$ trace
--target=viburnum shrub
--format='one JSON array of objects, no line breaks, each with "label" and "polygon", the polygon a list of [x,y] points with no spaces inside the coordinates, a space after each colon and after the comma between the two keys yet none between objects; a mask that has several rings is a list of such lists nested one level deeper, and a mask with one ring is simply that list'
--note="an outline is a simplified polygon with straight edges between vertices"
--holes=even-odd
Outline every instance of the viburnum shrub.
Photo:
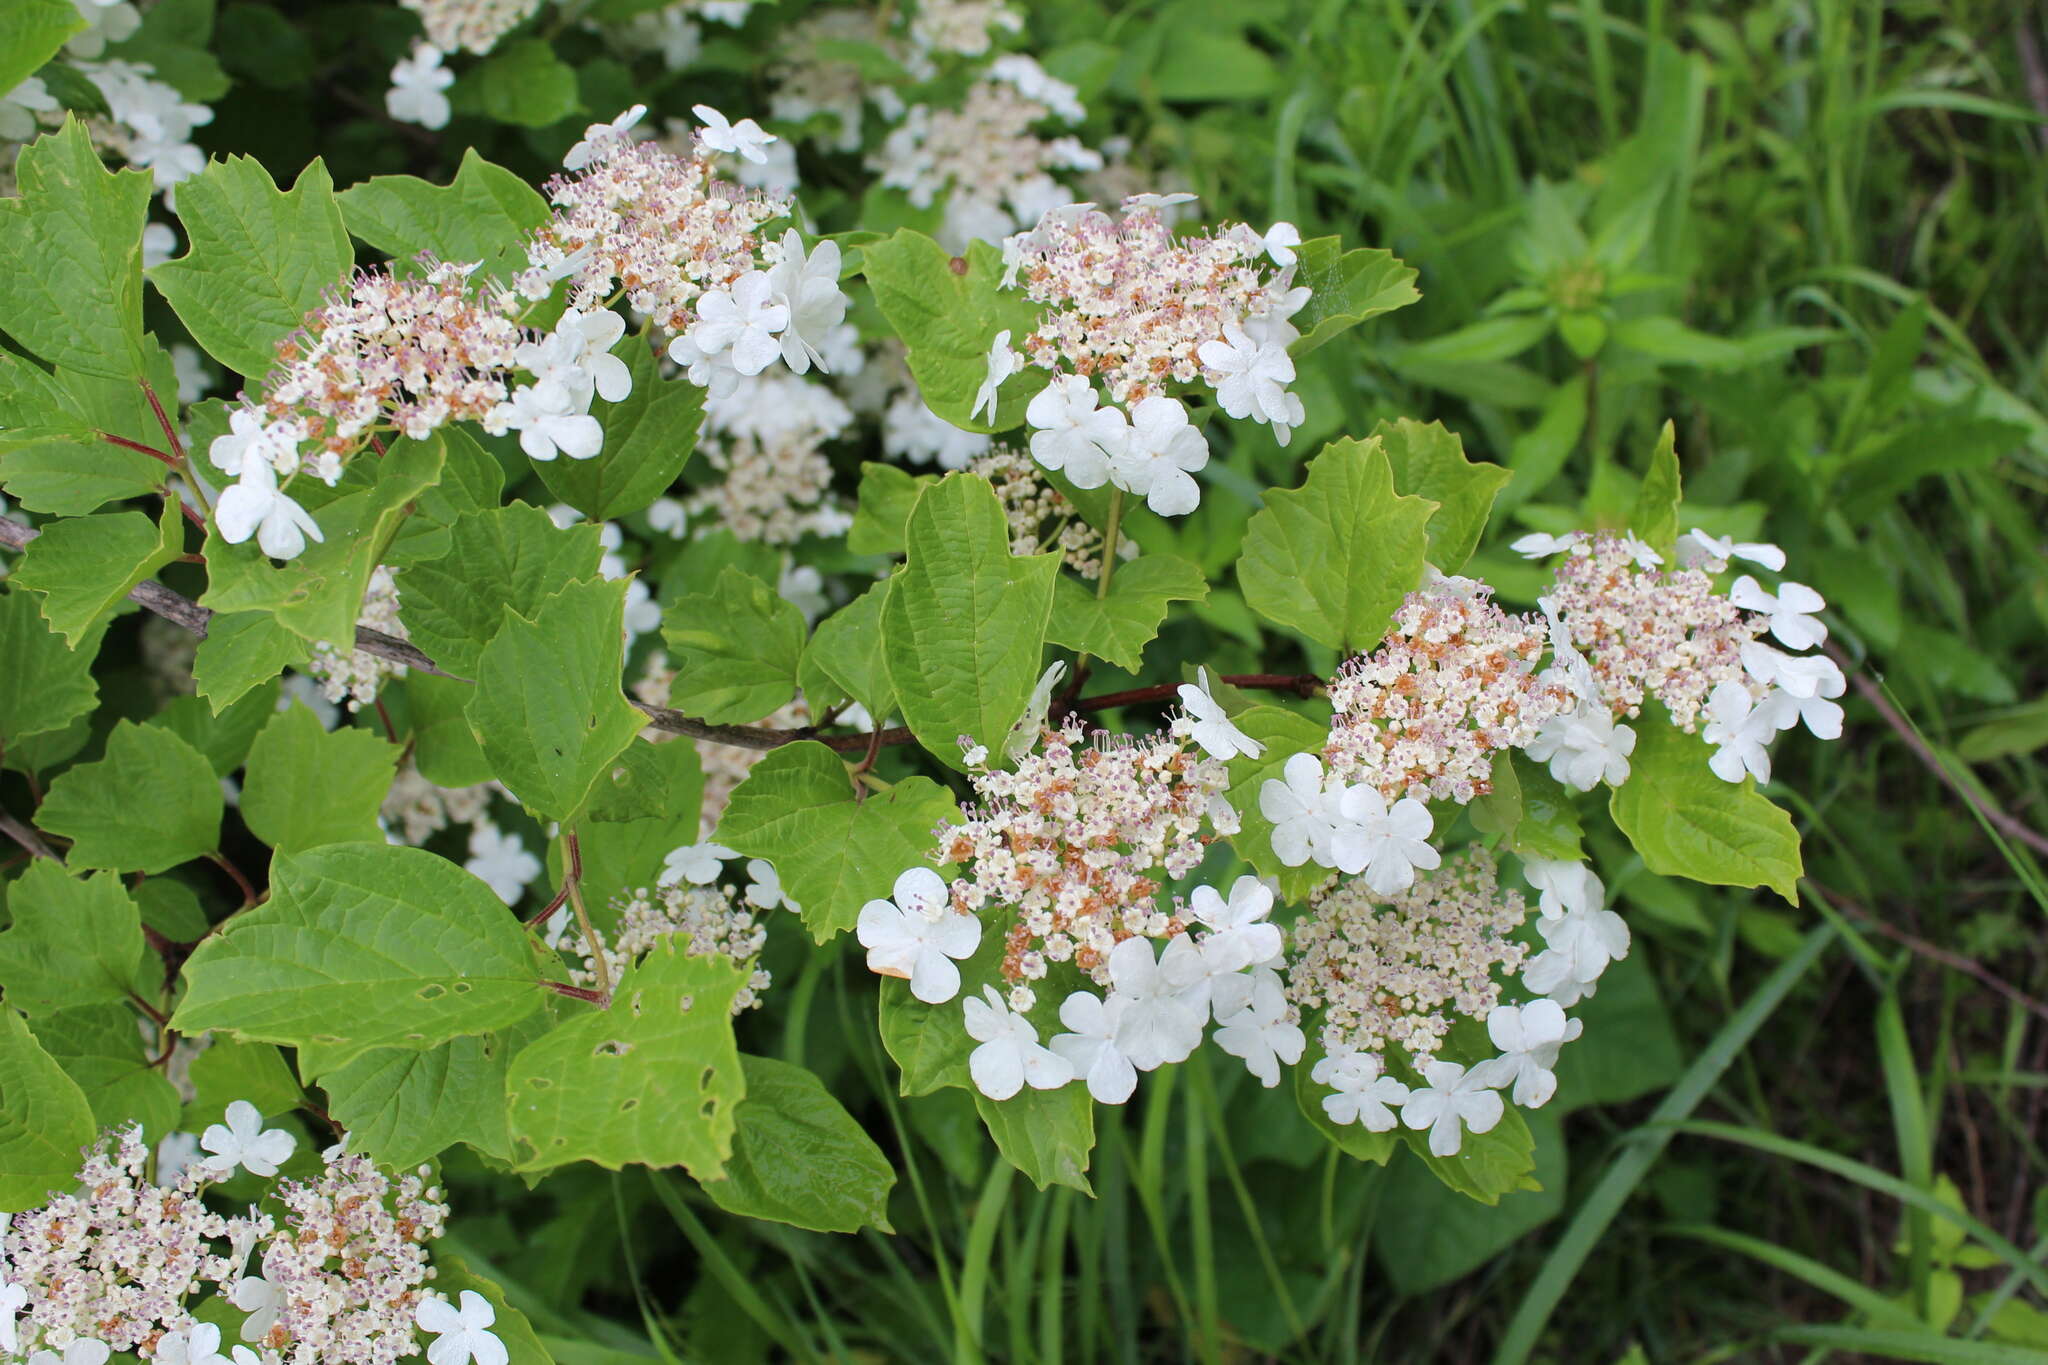
[{"label": "viburnum shrub", "polygon": [[[1586,848],[1625,841],[1648,872],[1791,894],[1802,867],[1792,820],[1757,791],[1786,732],[1839,736],[1844,675],[1825,652],[1824,603],[1777,550],[1695,526],[1668,425],[1626,514],[1523,536],[1515,611],[1467,567],[1507,471],[1471,459],[1446,428],[1403,420],[1299,449],[1320,422],[1295,360],[1419,294],[1391,253],[1273,224],[1202,221],[1200,202],[1079,141],[1076,91],[997,42],[1017,24],[999,5],[919,5],[886,39],[925,102],[875,99],[823,16],[792,29],[766,109],[656,122],[640,104],[587,128],[540,185],[471,154],[449,187],[392,174],[337,192],[317,162],[286,191],[247,158],[202,164],[185,136],[208,115],[139,68],[77,55],[107,111],[68,117],[35,78],[9,95],[29,137],[0,213],[0,479],[12,573],[0,596],[0,758],[22,778],[1,945],[0,1348],[9,1360],[219,1362],[546,1359],[498,1289],[431,1245],[459,1220],[435,1164],[461,1144],[510,1182],[573,1165],[682,1167],[729,1210],[840,1231],[884,1220],[890,1162],[823,1086],[763,1083],[781,1064],[741,1052],[751,1019],[856,946],[879,981],[873,1019],[907,1095],[967,1091],[1001,1154],[1037,1181],[1084,1185],[1097,1119],[1209,1045],[1344,1149],[1490,1202],[1532,1180],[1531,1111],[1557,1095],[1585,1005],[1632,943]],[[392,74],[388,113],[431,130],[450,121],[448,62],[487,52],[538,6],[405,0],[425,29]],[[860,163],[932,228],[816,230],[792,139]],[[151,614],[129,631],[162,697],[98,694],[93,659],[131,603]],[[696,40],[666,9],[619,27],[644,52]],[[1226,671],[1225,631],[1285,671]],[[1260,471],[1301,456],[1298,487],[1267,487]],[[129,6],[79,2],[104,27]]]}]

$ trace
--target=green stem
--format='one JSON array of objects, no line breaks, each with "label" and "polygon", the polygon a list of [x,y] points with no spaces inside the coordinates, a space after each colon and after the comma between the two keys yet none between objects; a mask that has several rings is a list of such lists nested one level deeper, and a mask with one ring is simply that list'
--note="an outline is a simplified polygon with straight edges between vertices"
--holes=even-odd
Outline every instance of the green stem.
[{"label": "green stem", "polygon": [[[1096,596],[1098,601],[1105,599],[1109,591],[1118,549],[1125,493],[1122,488],[1113,488],[1110,501],[1101,568],[1098,576]],[[1084,651],[1077,654],[1073,671],[1073,688],[1078,689],[1087,671],[1091,655]]]},{"label": "green stem", "polygon": [[1007,1201],[1014,1169],[1006,1158],[997,1155],[973,1216],[963,1254],[959,1299],[955,1317],[955,1358],[962,1363],[984,1360],[982,1349],[982,1308],[989,1279],[994,1242]]}]

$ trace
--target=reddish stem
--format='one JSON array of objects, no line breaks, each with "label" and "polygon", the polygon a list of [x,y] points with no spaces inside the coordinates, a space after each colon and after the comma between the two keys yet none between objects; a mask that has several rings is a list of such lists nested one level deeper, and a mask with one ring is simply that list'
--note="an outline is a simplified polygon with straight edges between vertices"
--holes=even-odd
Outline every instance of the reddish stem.
[{"label": "reddish stem", "polygon": [[167,440],[172,453],[180,464],[184,463],[185,453],[180,439],[153,387],[146,378],[140,378],[139,382]]},{"label": "reddish stem", "polygon": [[230,860],[217,851],[206,855],[208,859],[223,870],[232,878],[244,895],[244,908],[257,902],[259,896],[253,885],[243,872]]},{"label": "reddish stem", "polygon": [[596,1004],[603,1004],[606,998],[598,991],[557,982],[542,982],[546,988],[562,996]]},{"label": "reddish stem", "polygon": [[106,443],[148,455],[175,469],[180,468],[180,460],[171,455],[154,447],[106,432],[102,431],[98,434]]}]

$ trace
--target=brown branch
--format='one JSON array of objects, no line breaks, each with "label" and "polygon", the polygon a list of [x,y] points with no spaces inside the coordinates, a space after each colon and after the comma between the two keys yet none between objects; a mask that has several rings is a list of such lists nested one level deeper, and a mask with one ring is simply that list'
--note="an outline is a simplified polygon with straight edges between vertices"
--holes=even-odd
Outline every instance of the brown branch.
[{"label": "brown branch", "polygon": [[1993,826],[2008,837],[2027,845],[2039,853],[2048,854],[2048,837],[2033,829],[1974,791],[1954,775],[1885,695],[1882,688],[1869,677],[1867,669],[1855,669],[1851,661],[1839,647],[1831,642],[1825,645],[1826,651],[1844,671],[1859,693],[1886,720],[1917,759],[1976,810]]},{"label": "brown branch", "polygon": [[33,829],[4,812],[0,812],[0,832],[5,834],[32,857],[56,860],[56,856]]},{"label": "brown branch", "polygon": [[1836,909],[1920,956],[1967,975],[2043,1020],[2048,1020],[2048,1006],[2021,991],[1976,961],[1938,946],[1890,924],[1842,894],[1816,882],[1814,886]]}]

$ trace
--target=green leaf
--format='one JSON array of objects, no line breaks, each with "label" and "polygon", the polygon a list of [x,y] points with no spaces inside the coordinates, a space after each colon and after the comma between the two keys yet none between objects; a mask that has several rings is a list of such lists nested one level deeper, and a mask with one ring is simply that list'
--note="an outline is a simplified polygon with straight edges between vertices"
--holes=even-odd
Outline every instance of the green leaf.
[{"label": "green leaf", "polygon": [[1002,1155],[1043,1190],[1057,1183],[1093,1196],[1086,1174],[1094,1141],[1092,1100],[1085,1086],[1075,1083],[1053,1090],[1024,1089],[1011,1099],[999,1102],[976,1092],[975,1105]]},{"label": "green leaf", "polygon": [[39,1044],[79,1087],[90,1107],[95,1128],[102,1131],[141,1123],[149,1142],[158,1141],[179,1125],[181,1101],[177,1090],[148,1055],[135,1013],[125,1002],[65,1008],[37,1020],[32,1030]]},{"label": "green leaf", "polygon": [[1276,706],[1255,706],[1231,717],[1242,733],[1266,746],[1259,758],[1241,757],[1229,761],[1230,785],[1226,798],[1237,811],[1242,827],[1229,841],[1246,862],[1263,874],[1277,878],[1284,901],[1299,904],[1332,873],[1311,862],[1292,868],[1281,863],[1272,849],[1272,825],[1260,811],[1260,794],[1266,780],[1280,781],[1286,760],[1299,752],[1319,753],[1329,738],[1329,725]]},{"label": "green leaf", "polygon": [[603,553],[599,527],[588,523],[561,530],[543,510],[519,503],[460,516],[451,527],[451,550],[442,560],[408,569],[402,585],[402,611],[410,636],[440,667],[462,676],[474,678],[483,649],[497,634],[508,610],[532,620],[546,599],[573,581],[597,578]]},{"label": "green leaf", "polygon": [[347,727],[328,732],[307,706],[295,704],[276,714],[255,741],[248,758],[240,811],[253,834],[282,854],[327,844],[382,841],[377,815],[395,774],[398,749],[369,730]]},{"label": "green leaf", "polygon": [[16,756],[21,742],[30,736],[60,731],[94,709],[98,688],[91,675],[92,656],[69,649],[39,615],[33,596],[15,587],[0,588],[0,659],[6,659],[6,668],[0,668],[0,750]]},{"label": "green leaf", "polygon": [[1505,835],[1499,846],[1518,855],[1561,861],[1581,861],[1585,856],[1581,850],[1582,828],[1572,802],[1572,795],[1541,766],[1525,758],[1517,760],[1512,751],[1501,751],[1493,758],[1491,774],[1492,791],[1470,804],[1474,825],[1481,833]]},{"label": "green leaf", "polygon": [[1370,434],[1380,441],[1387,454],[1398,492],[1417,495],[1438,503],[1426,526],[1430,562],[1446,574],[1456,574],[1471,556],[1486,525],[1495,496],[1512,476],[1509,471],[1490,464],[1475,464],[1466,458],[1460,438],[1436,422],[1425,424],[1404,418],[1394,421],[1381,420]]},{"label": "green leaf", "polygon": [[805,741],[780,746],[756,764],[734,791],[717,827],[716,840],[738,851],[773,863],[787,895],[801,907],[802,920],[818,942],[853,927],[866,901],[889,896],[896,877],[911,866],[929,866],[936,826],[961,819],[950,793],[925,777],[902,778],[890,790],[857,800],[846,763],[823,744]]},{"label": "green leaf", "polygon": [[36,820],[43,829],[74,841],[67,860],[76,869],[99,868],[155,874],[216,850],[224,802],[218,780],[204,755],[169,730],[122,720],[110,734],[102,760],[73,767],[54,779]]},{"label": "green leaf", "polygon": [[[491,1332],[506,1349],[509,1365],[554,1365],[554,1356],[549,1353],[526,1316],[510,1304],[500,1286],[469,1269],[462,1259],[443,1250],[435,1254],[433,1288],[453,1302],[458,1301],[463,1290],[476,1292],[492,1305],[494,1316]],[[602,1358],[593,1356],[586,1358],[594,1365]]]},{"label": "green leaf", "polygon": [[87,514],[109,502],[156,492],[164,486],[167,466],[152,457],[95,439],[75,440],[54,438],[8,447],[13,438],[27,439],[33,434],[18,429],[0,435],[0,485],[27,509],[48,514],[75,516]]},{"label": "green leaf", "polygon": [[82,123],[68,118],[62,131],[41,137],[23,149],[15,166],[18,194],[0,200],[0,330],[50,364],[131,381],[144,373],[140,242],[151,192],[151,177],[138,171],[107,172]]},{"label": "green leaf", "polygon": [[1696,735],[1688,735],[1669,724],[1660,708],[1646,710],[1636,729],[1638,737],[1629,779],[1609,798],[1612,817],[1652,872],[1718,885],[1768,886],[1789,903],[1797,905],[1796,883],[1803,873],[1798,833],[1787,813],[1758,793],[1750,777],[1738,785],[1724,782],[1708,769],[1709,747]]},{"label": "green leaf", "polygon": [[466,110],[474,108],[496,122],[527,127],[546,127],[572,114],[580,107],[575,70],[555,57],[552,45],[543,38],[527,38],[503,44],[462,78],[452,93]]},{"label": "green leaf", "polygon": [[1402,598],[1419,584],[1427,551],[1425,528],[1439,504],[1421,497],[1397,495],[1389,456],[1379,440],[1331,442],[1310,463],[1301,489],[1269,491],[1266,506],[1250,519],[1236,573],[1248,604],[1266,618],[1322,644],[1346,652],[1367,652],[1381,638]]},{"label": "green leaf", "polygon": [[89,26],[70,0],[15,0],[0,11],[0,91],[12,91],[58,53],[69,36]]},{"label": "green leaf", "polygon": [[1114,570],[1108,595],[1097,598],[1094,586],[1068,576],[1057,577],[1047,637],[1052,642],[1092,654],[1133,674],[1141,668],[1144,648],[1158,633],[1171,601],[1204,601],[1209,589],[1199,567],[1175,555],[1145,555]]},{"label": "green leaf", "polygon": [[[226,1108],[236,1100],[246,1100],[266,1115],[287,1113],[304,1102],[304,1092],[278,1047],[267,1043],[245,1043],[217,1033],[207,1048],[191,1060],[190,1078],[196,1097],[187,1107],[183,1120],[189,1131],[202,1131],[207,1126],[224,1120]],[[299,1054],[303,1066],[306,1054]]]},{"label": "green leaf", "polygon": [[693,453],[702,419],[705,390],[683,379],[662,379],[654,351],[643,337],[628,337],[623,344],[633,380],[633,391],[619,404],[597,400],[591,410],[604,426],[604,443],[599,455],[587,460],[563,458],[534,464],[536,471],[551,493],[595,521],[611,520],[643,510],[670,489]]},{"label": "green leaf", "polygon": [[140,512],[121,512],[69,518],[46,524],[26,549],[14,580],[21,586],[42,594],[41,613],[72,647],[121,608],[130,590],[151,576],[183,550],[182,520],[176,499],[166,499],[157,522]]},{"label": "green leaf", "polygon": [[1003,290],[998,286],[1003,269],[1000,253],[985,242],[971,241],[964,257],[954,257],[931,238],[904,227],[887,239],[864,247],[862,270],[888,323],[908,347],[907,363],[925,403],[943,419],[975,433],[1000,431],[1021,425],[1025,406],[1050,380],[1050,372],[1032,366],[1004,381],[994,422],[971,419],[968,413],[987,374],[989,351],[998,332],[1009,330],[1012,349],[1022,352],[1024,340],[1036,327],[1039,310],[1019,289]]},{"label": "green leaf", "polygon": [[547,1016],[538,1013],[511,1032],[459,1037],[425,1051],[389,1048],[365,1052],[341,1068],[321,1074],[319,1084],[329,1097],[329,1113],[350,1132],[350,1149],[394,1168],[414,1167],[461,1141],[503,1162],[511,1156],[506,1120],[505,1079],[511,1056],[540,1033]]},{"label": "green leaf", "polygon": [[863,462],[853,524],[849,532],[848,547],[853,553],[897,555],[905,552],[907,523],[923,490],[938,480],[936,475],[915,475],[895,465]]},{"label": "green leaf", "polygon": [[525,1170],[544,1170],[585,1159],[614,1170],[633,1162],[654,1167],[682,1165],[699,1181],[712,1179],[731,1153],[738,1106],[746,1087],[733,1034],[729,1006],[748,976],[743,967],[720,955],[688,955],[686,938],[662,939],[617,983],[609,1009],[588,1009],[518,1052],[509,1069],[508,1101],[515,1162]]},{"label": "green leaf", "polygon": [[82,1090],[40,1046],[17,1011],[0,1006],[0,1213],[20,1212],[44,1205],[53,1193],[72,1189],[82,1150],[93,1142],[96,1132],[93,1113]]},{"label": "green leaf", "polygon": [[1630,530],[1654,549],[1669,558],[1679,533],[1679,507],[1681,499],[1681,479],[1679,463],[1675,453],[1675,424],[1667,419],[1661,429],[1629,521]]},{"label": "green leaf", "polygon": [[1295,284],[1311,287],[1310,300],[1292,322],[1304,335],[1289,348],[1297,356],[1311,352],[1335,336],[1374,317],[1415,303],[1421,296],[1414,284],[1418,273],[1395,258],[1389,250],[1360,248],[1344,252],[1339,237],[1309,239],[1299,247]]},{"label": "green leaf", "polygon": [[405,691],[412,727],[413,759],[418,772],[428,780],[442,787],[457,788],[488,782],[493,777],[490,765],[469,726],[464,709],[474,694],[474,685],[453,679],[414,671],[405,679]]},{"label": "green leaf", "polygon": [[371,576],[390,545],[413,500],[439,479],[444,447],[438,437],[425,442],[399,441],[382,460],[359,462],[361,483],[347,476],[340,487],[353,488],[313,511],[325,538],[288,563],[275,566],[253,540],[235,546],[224,543],[216,526],[210,528],[204,551],[210,583],[201,603],[221,612],[273,611],[278,621],[307,640],[343,644],[354,641],[356,620]]},{"label": "green leaf", "polygon": [[426,1050],[453,1038],[508,1028],[542,1007],[540,970],[528,937],[494,894],[477,878],[431,852],[387,844],[339,844],[274,858],[269,900],[236,916],[197,949],[183,971],[188,990],[171,1023],[181,1033],[218,1029],[238,1038],[291,1045],[318,1044],[342,1056],[382,1046]]},{"label": "green leaf", "polygon": [[1531,1175],[1535,1169],[1534,1140],[1520,1110],[1508,1103],[1500,1121],[1484,1135],[1465,1131],[1459,1152],[1449,1157],[1435,1157],[1428,1149],[1429,1131],[1403,1128],[1402,1135],[1412,1152],[1450,1189],[1488,1206],[1498,1204],[1503,1196],[1518,1190],[1535,1190],[1541,1188]]},{"label": "green leaf", "polygon": [[191,242],[186,255],[154,267],[148,274],[203,349],[227,368],[255,380],[272,368],[278,342],[301,326],[305,315],[320,303],[324,292],[341,284],[354,266],[354,253],[323,162],[315,158],[288,192],[279,191],[259,161],[236,155],[211,165],[178,187],[179,218]]},{"label": "green leaf", "polygon": [[453,181],[445,187],[405,174],[374,177],[336,195],[349,232],[396,261],[409,261],[424,252],[449,263],[481,262],[483,275],[503,279],[525,268],[525,240],[550,215],[546,201],[519,176],[482,158],[473,147],[466,150]]},{"label": "green leaf", "polygon": [[985,480],[970,474],[953,474],[924,490],[908,523],[909,557],[893,580],[883,615],[890,678],[909,726],[926,749],[958,769],[961,765],[960,735],[999,752],[1011,726],[1021,717],[1039,676],[1044,640],[1060,558],[1057,554],[1012,557],[1002,505]]},{"label": "green leaf", "polygon": [[208,623],[207,635],[199,644],[193,668],[196,691],[219,713],[262,684],[274,680],[284,668],[304,663],[308,655],[307,643],[267,612],[216,613]]},{"label": "green leaf", "polygon": [[[1613,962],[1599,979],[1599,991],[1574,1007],[1573,1016],[1585,1022],[1585,1035],[1561,1052],[1557,1066],[1558,1090],[1548,1109],[1558,1115],[1589,1104],[1623,1104],[1670,1085],[1683,1070],[1685,1060],[1641,941],[1628,957]],[[1539,1139],[1539,1167],[1543,1145]]]},{"label": "green leaf", "polygon": [[645,718],[623,695],[621,684],[624,595],[626,580],[573,583],[543,602],[531,621],[506,608],[504,624],[478,660],[476,693],[464,711],[497,779],[530,809],[566,823],[579,813],[598,779],[645,724]]},{"label": "green leaf", "polygon": [[1534,1141],[1534,1173],[1542,1188],[1506,1192],[1496,1204],[1481,1203],[1432,1181],[1398,1177],[1387,1182],[1381,1214],[1406,1231],[1397,1243],[1377,1245],[1380,1264],[1401,1294],[1422,1294],[1472,1272],[1563,1209],[1566,1174],[1566,1143],[1554,1109],[1530,1113],[1526,1120]]},{"label": "green leaf", "polygon": [[806,639],[803,613],[763,581],[730,566],[722,571],[709,592],[678,597],[664,614],[663,636],[677,672],[674,696],[687,699],[688,710],[713,724],[755,722],[792,700],[797,686],[797,669]]},{"label": "green leaf", "polygon": [[243,764],[256,737],[275,712],[280,688],[274,679],[266,686],[258,686],[216,716],[207,702],[196,696],[178,696],[145,723],[167,728],[205,755],[217,776],[226,777]]},{"label": "green leaf", "polygon": [[[976,1043],[963,1028],[962,999],[978,996],[983,985],[997,983],[1005,948],[1004,934],[984,932],[974,955],[959,964],[962,990],[953,1000],[934,1005],[919,1001],[911,994],[907,980],[885,976],[879,983],[877,1026],[884,1046],[900,1070],[899,1093],[906,1097],[923,1096],[944,1088],[973,1089],[967,1060]],[[1041,1007],[1054,1003],[1052,991],[1039,992]]]},{"label": "green leaf", "polygon": [[731,1156],[723,1176],[702,1186],[714,1203],[727,1212],[823,1232],[853,1233],[868,1225],[891,1233],[886,1204],[896,1176],[888,1158],[813,1073],[803,1067],[768,1058],[742,1054],[746,1097],[739,1103]]},{"label": "green leaf", "polygon": [[701,760],[693,743],[668,740],[662,742],[640,741],[629,744],[605,778],[598,783],[585,814],[589,820],[602,823],[660,819],[696,827],[701,808],[704,777]]},{"label": "green leaf", "polygon": [[381,562],[400,570],[445,558],[452,546],[452,526],[464,514],[499,508],[502,496],[505,473],[495,456],[483,449],[467,429],[447,426],[437,434],[445,454],[439,483],[423,492]]},{"label": "green leaf", "polygon": [[1693,365],[1712,370],[1739,370],[1752,363],[1748,351],[1739,343],[1693,329],[1666,315],[1653,315],[1623,320],[1614,326],[1612,336],[1617,345],[1662,362]]},{"label": "green leaf", "polygon": [[9,888],[10,927],[0,934],[0,982],[8,1005],[38,1017],[72,1006],[125,1002],[131,993],[150,989],[144,968],[146,953],[138,908],[112,872],[75,879],[53,860],[37,859]]},{"label": "green leaf", "polygon": [[821,689],[811,678],[815,673],[864,707],[878,727],[896,708],[896,698],[888,672],[882,617],[890,585],[885,581],[875,583],[853,601],[818,623],[799,666],[807,697],[815,704]]}]

